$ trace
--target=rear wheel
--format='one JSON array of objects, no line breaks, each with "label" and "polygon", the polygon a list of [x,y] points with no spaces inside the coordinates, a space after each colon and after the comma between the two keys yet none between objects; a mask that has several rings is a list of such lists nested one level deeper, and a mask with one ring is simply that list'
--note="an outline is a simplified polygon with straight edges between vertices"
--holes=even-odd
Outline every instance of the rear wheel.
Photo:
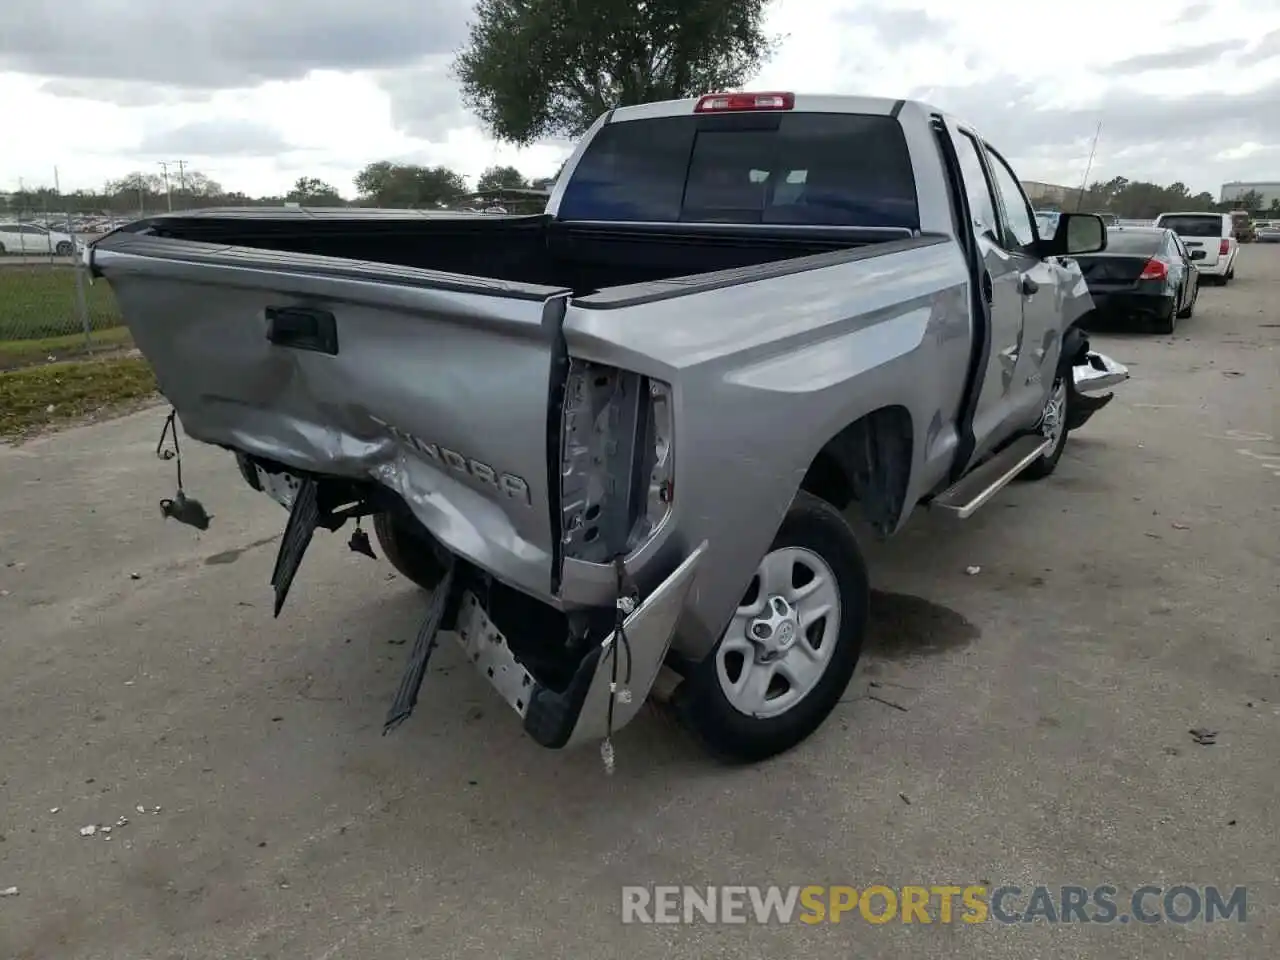
[{"label": "rear wheel", "polygon": [[1155,333],[1166,334],[1171,334],[1175,331],[1178,314],[1176,307],[1176,302],[1171,302],[1167,313],[1162,315],[1157,315],[1151,322],[1151,328]]},{"label": "rear wheel", "polygon": [[1177,318],[1182,319],[1186,319],[1192,317],[1196,301],[1198,297],[1198,292],[1199,286],[1198,282],[1193,288],[1191,292],[1191,298],[1187,305],[1184,309],[1177,313]]},{"label": "rear wheel", "polygon": [[373,525],[376,537],[386,558],[401,575],[426,590],[433,590],[443,577],[445,570],[437,556],[430,535],[412,518],[388,512],[374,514]]},{"label": "rear wheel", "polygon": [[56,255],[62,257],[68,257],[72,255],[73,251],[73,247],[72,243],[65,241],[57,243],[55,250]]},{"label": "rear wheel", "polygon": [[781,753],[802,742],[820,726],[839,701],[856,668],[865,634],[870,590],[866,566],[851,526],[833,506],[803,491],[798,494],[722,638],[709,656],[695,666],[674,697],[678,716],[712,754],[730,762],[756,762]]}]

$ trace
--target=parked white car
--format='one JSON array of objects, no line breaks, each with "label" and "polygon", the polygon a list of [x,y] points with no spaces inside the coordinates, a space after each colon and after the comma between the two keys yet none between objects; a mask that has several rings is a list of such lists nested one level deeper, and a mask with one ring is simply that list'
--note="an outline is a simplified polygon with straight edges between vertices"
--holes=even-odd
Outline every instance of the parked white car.
[{"label": "parked white car", "polygon": [[1161,214],[1156,220],[1155,226],[1173,230],[1182,240],[1189,251],[1205,250],[1205,258],[1197,261],[1196,265],[1202,281],[1224,285],[1234,278],[1234,267],[1239,245],[1234,235],[1231,215],[1205,212],[1171,212]]},{"label": "parked white car", "polygon": [[83,245],[71,235],[32,222],[0,222],[0,255],[58,256],[70,257]]}]

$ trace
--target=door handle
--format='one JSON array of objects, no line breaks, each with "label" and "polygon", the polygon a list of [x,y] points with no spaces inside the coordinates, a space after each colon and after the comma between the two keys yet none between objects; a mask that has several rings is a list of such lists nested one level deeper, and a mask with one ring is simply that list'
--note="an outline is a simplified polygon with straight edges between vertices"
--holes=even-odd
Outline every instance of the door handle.
[{"label": "door handle", "polygon": [[1022,294],[1029,297],[1038,292],[1039,288],[1039,284],[1028,276],[1024,275],[1020,277],[1019,289]]},{"label": "door handle", "polygon": [[981,278],[981,287],[983,299],[987,305],[993,304],[993,284],[991,276],[989,272],[984,271]]},{"label": "door handle", "polygon": [[268,306],[265,311],[267,326],[267,339],[272,343],[279,346],[334,355],[338,355],[338,342],[335,316],[330,312],[319,309],[295,306],[272,307]]}]

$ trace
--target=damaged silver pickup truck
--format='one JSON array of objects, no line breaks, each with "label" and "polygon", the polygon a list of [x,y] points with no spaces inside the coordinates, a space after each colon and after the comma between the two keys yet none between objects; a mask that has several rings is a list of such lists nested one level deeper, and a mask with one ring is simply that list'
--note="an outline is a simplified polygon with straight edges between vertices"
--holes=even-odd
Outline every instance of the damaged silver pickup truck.
[{"label": "damaged silver pickup truck", "polygon": [[[1075,322],[1090,306],[1074,256],[1105,249],[1107,229],[1097,216],[1063,214],[1054,238],[1043,239],[1013,170],[975,131],[921,102],[749,92],[617,109],[600,118],[570,157],[542,216],[503,216],[371,210],[217,210],[152,217],[102,237],[85,252],[94,277],[105,278],[188,435],[234,452],[245,480],[290,509],[273,577],[278,611],[314,531],[356,522],[352,547],[373,555],[359,518],[368,516],[387,559],[433,596],[386,723],[391,728],[413,709],[437,635],[451,632],[539,744],[553,748],[608,739],[635,716],[661,673],[675,710],[713,753],[736,761],[760,760],[797,744],[824,722],[856,669],[868,618],[868,574],[850,516],[885,537],[900,529],[919,503],[964,519],[1012,479],[1050,476],[1067,441],[1128,373],[1090,350]],[[183,494],[165,510],[182,519]]]}]

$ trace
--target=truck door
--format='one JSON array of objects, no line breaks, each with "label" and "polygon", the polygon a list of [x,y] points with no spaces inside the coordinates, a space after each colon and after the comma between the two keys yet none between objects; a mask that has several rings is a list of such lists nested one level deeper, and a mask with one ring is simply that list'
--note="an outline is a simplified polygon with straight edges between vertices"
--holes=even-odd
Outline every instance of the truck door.
[{"label": "truck door", "polygon": [[[1019,248],[1000,217],[1000,202],[979,140],[972,132],[947,123],[959,161],[979,251],[982,257],[981,293],[989,305],[991,318],[991,345],[985,370],[978,372],[982,382],[973,422],[974,460],[986,454],[1019,429],[1027,426],[1024,408],[1028,403],[1027,364],[1023,359],[1024,350],[1036,351],[1040,344],[1029,341],[1025,307],[1028,294],[1042,273],[1047,285],[1052,285],[1051,270],[1036,271],[1039,260]],[[1057,290],[1044,291],[1051,298]]]},{"label": "truck door", "polygon": [[1015,429],[1033,426],[1041,416],[1055,377],[1065,328],[1079,318],[1065,315],[1063,292],[1059,288],[1066,276],[1056,264],[1048,263],[1036,253],[1037,237],[1032,207],[1011,167],[995,149],[984,142],[983,147],[997,202],[1003,247],[1017,260],[1021,276],[1019,287],[1022,294],[1023,340],[1015,372]]}]

